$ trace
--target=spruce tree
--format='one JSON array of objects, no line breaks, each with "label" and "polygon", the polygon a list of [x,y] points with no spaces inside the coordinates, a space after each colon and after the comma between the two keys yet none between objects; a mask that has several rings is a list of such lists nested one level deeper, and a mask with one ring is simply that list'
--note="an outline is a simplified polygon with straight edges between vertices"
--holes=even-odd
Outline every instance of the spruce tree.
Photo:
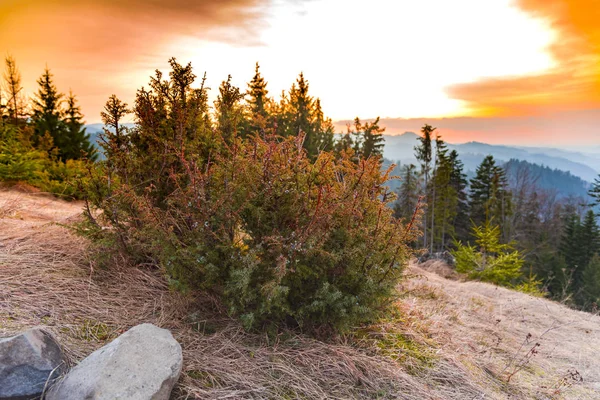
[{"label": "spruce tree", "polygon": [[358,127],[363,137],[362,144],[361,154],[363,158],[376,157],[382,158],[383,154],[383,150],[385,143],[382,133],[386,130],[378,125],[381,118],[377,117],[374,122],[368,122]]},{"label": "spruce tree", "polygon": [[255,74],[252,79],[248,84],[248,89],[246,94],[247,98],[248,112],[250,119],[250,123],[247,131],[244,136],[255,133],[264,133],[265,130],[268,124],[269,114],[268,108],[271,102],[270,98],[268,96],[267,83],[260,72],[260,67],[257,61],[255,68]]},{"label": "spruce tree", "polygon": [[314,158],[318,152],[318,144],[314,127],[314,98],[309,95],[309,83],[301,72],[296,82],[292,86],[289,93],[289,108],[288,113],[290,120],[288,131],[285,136],[297,136],[303,133],[304,137],[303,146],[310,158]]},{"label": "spruce tree", "polygon": [[448,156],[448,161],[450,168],[450,177],[449,184],[453,189],[457,197],[457,207],[452,223],[455,239],[460,240],[466,240],[469,234],[468,200],[466,191],[468,183],[466,178],[466,174],[463,172],[464,166],[456,150],[452,150]]},{"label": "spruce tree", "polygon": [[77,104],[77,99],[71,90],[66,102],[66,109],[64,115],[64,123],[66,128],[67,142],[65,146],[61,151],[64,159],[78,159],[85,157],[91,160],[95,160],[97,156],[94,146],[90,143],[89,136],[86,132],[80,108]]},{"label": "spruce tree", "polygon": [[586,299],[583,291],[585,284],[584,271],[588,266],[594,256],[600,250],[599,245],[600,235],[593,210],[589,210],[586,214],[579,230],[578,246],[579,250],[577,266],[573,272],[573,283],[575,295],[575,300],[578,305],[584,306]]},{"label": "spruce tree", "polygon": [[105,126],[104,134],[106,139],[111,142],[119,149],[124,144],[124,137],[126,130],[122,123],[124,117],[131,112],[128,108],[128,105],[117,98],[117,96],[113,94],[109,98],[105,105],[104,109],[101,113],[101,119]]},{"label": "spruce tree", "polygon": [[414,213],[418,203],[419,195],[419,180],[418,173],[414,164],[404,165],[401,170],[401,184],[397,191],[397,199],[394,205],[394,216],[409,222]]},{"label": "spruce tree", "polygon": [[[436,129],[426,123],[421,130],[422,136],[418,138],[420,144],[414,147],[416,159],[421,162],[421,174],[424,178],[424,183],[423,192],[428,194],[429,180],[429,176],[431,167],[432,155],[432,134]],[[425,219],[425,223],[423,225],[423,246],[427,248],[428,235],[427,234],[427,219]],[[431,202],[429,196],[426,196],[427,202]],[[427,211],[424,215],[427,216]]]},{"label": "spruce tree", "polygon": [[581,306],[587,310],[596,311],[600,302],[600,256],[596,253],[584,269],[582,273],[582,285],[580,297]]},{"label": "spruce tree", "polygon": [[317,98],[315,101],[315,117],[316,137],[316,141],[318,145],[318,151],[332,151],[334,148],[334,137],[335,129],[332,122],[331,118],[325,117],[322,109],[320,99]]},{"label": "spruce tree", "polygon": [[58,149],[60,158],[66,159],[64,150],[69,148],[70,142],[66,128],[63,119],[63,110],[62,106],[64,95],[58,91],[53,81],[53,76],[47,67],[43,74],[37,81],[39,87],[33,102],[33,113],[31,119],[34,129],[35,136],[34,140],[36,144],[47,133],[52,137],[54,144]]},{"label": "spruce tree", "polygon": [[227,80],[222,82],[219,88],[219,94],[214,104],[215,108],[215,117],[217,124],[217,128],[221,136],[226,143],[232,143],[233,140],[239,133],[244,131],[243,127],[245,123],[243,107],[241,103],[244,95],[239,89],[231,84],[231,75]]},{"label": "spruce tree", "polygon": [[476,176],[470,181],[470,217],[475,225],[481,225],[494,219],[494,223],[500,225],[502,231],[505,232],[505,220],[511,209],[510,201],[511,202],[505,170],[496,164],[494,159],[491,155],[487,155],[477,169]]},{"label": "spruce tree", "polygon": [[[19,126],[25,119],[27,115],[25,102],[23,92],[22,80],[20,72],[13,57],[9,55],[5,59],[5,64],[4,83],[6,95],[6,100],[4,107],[7,113],[7,117],[14,126]],[[2,106],[1,101],[0,103],[0,109]]]},{"label": "spruce tree", "polygon": [[249,103],[251,112],[255,115],[267,116],[267,104],[269,100],[268,96],[267,83],[260,73],[260,67],[257,61],[255,68],[255,74],[248,85],[248,93],[249,98],[248,103]]}]

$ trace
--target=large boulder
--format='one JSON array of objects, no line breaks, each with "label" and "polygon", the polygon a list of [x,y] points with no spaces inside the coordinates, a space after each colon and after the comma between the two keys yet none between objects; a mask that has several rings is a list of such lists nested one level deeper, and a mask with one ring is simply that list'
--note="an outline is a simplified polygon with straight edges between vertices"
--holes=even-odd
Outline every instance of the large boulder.
[{"label": "large boulder", "polygon": [[45,387],[49,387],[53,379],[59,376],[65,367],[65,361],[61,348],[49,333],[39,328],[34,328],[16,336],[0,339],[0,400],[18,400],[39,398]]},{"label": "large boulder", "polygon": [[52,388],[46,398],[48,400],[161,400],[167,400],[179,376],[182,366],[182,352],[181,347],[168,330],[162,329],[150,324],[142,324],[131,329],[110,343],[91,354],[69,372],[66,377]]}]

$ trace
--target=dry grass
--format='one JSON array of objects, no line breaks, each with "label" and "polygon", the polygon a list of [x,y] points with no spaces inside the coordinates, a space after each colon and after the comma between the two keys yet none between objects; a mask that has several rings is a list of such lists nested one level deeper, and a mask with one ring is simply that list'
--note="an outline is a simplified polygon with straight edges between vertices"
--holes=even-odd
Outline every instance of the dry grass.
[{"label": "dry grass", "polygon": [[[14,191],[0,191],[0,336],[8,336],[31,326],[43,325],[53,332],[66,347],[72,361],[76,362],[132,326],[146,321],[170,329],[184,349],[184,370],[173,399],[237,398],[339,399],[358,398],[431,399],[599,399],[600,362],[594,353],[600,346],[598,317],[573,311],[554,303],[481,283],[449,281],[433,273],[413,267],[401,290],[395,313],[376,325],[358,330],[355,336],[319,341],[291,332],[272,337],[244,332],[237,322],[224,316],[215,300],[199,295],[184,296],[169,289],[160,271],[130,267],[122,260],[115,260],[109,270],[98,269],[88,256],[85,241],[56,223],[67,223],[77,218],[82,205]],[[540,352],[506,383],[507,377],[528,350],[535,342],[540,342]],[[570,370],[577,370],[585,380],[577,383]],[[520,346],[529,332],[532,336],[530,343]]]}]

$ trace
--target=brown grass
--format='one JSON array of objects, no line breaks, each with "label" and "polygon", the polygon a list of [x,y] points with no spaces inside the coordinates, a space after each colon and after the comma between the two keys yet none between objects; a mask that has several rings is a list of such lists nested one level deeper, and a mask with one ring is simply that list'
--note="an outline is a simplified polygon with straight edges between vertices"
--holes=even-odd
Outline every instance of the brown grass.
[{"label": "brown grass", "polygon": [[[355,335],[321,341],[292,332],[283,332],[277,337],[248,333],[223,313],[217,301],[203,294],[184,295],[170,290],[160,271],[129,266],[124,260],[115,259],[109,269],[98,268],[87,253],[87,243],[59,225],[75,220],[81,209],[81,203],[69,203],[42,196],[0,190],[0,336],[7,336],[36,325],[42,325],[53,332],[65,346],[72,362],[76,362],[136,324],[148,322],[170,329],[184,349],[184,369],[173,399],[235,398],[278,399],[372,398],[417,399],[598,399],[600,364],[596,353],[600,346],[598,317],[570,310],[555,303],[481,283],[449,281],[433,273],[414,267],[400,289],[400,298],[392,315],[375,325],[359,329]],[[532,336],[531,343],[540,342],[540,351],[506,384],[506,378],[530,348],[530,343],[522,343],[529,332]],[[577,383],[570,373],[576,369],[585,380]]]}]

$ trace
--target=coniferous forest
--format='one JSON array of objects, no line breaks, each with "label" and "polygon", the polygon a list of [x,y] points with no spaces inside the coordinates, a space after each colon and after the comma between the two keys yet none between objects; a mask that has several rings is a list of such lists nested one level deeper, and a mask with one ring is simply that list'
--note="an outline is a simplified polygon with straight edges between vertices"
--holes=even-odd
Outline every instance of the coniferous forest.
[{"label": "coniferous forest", "polygon": [[[414,153],[419,165],[403,165],[397,178],[383,164],[384,130],[378,119],[362,121],[357,117],[340,136],[309,88],[309,82],[303,74],[277,99],[271,96],[258,64],[246,88],[235,87],[229,77],[218,87],[216,100],[210,105],[205,77],[198,79],[190,64],[184,65],[171,58],[169,76],[157,72],[130,105],[111,95],[101,115],[105,128],[98,149],[90,141],[75,94],[65,95],[54,83],[51,69],[42,71],[34,97],[24,96],[20,74],[14,59],[7,56],[0,97],[0,179],[7,185],[29,185],[62,197],[85,200],[86,221],[78,229],[97,244],[99,254],[116,251],[137,263],[148,263],[164,268],[172,287],[184,291],[196,287],[214,294],[249,328],[286,324],[317,330],[325,326],[339,330],[373,319],[392,300],[404,266],[413,256],[421,260],[444,257],[466,279],[476,279],[555,299],[580,309],[595,310],[600,299],[600,236],[593,204],[581,197],[563,196],[543,186],[528,166],[516,161],[501,166],[491,155],[486,157],[468,180],[458,152],[449,150],[440,132],[433,126],[423,125]],[[600,199],[600,180],[590,190],[590,199]]]}]

